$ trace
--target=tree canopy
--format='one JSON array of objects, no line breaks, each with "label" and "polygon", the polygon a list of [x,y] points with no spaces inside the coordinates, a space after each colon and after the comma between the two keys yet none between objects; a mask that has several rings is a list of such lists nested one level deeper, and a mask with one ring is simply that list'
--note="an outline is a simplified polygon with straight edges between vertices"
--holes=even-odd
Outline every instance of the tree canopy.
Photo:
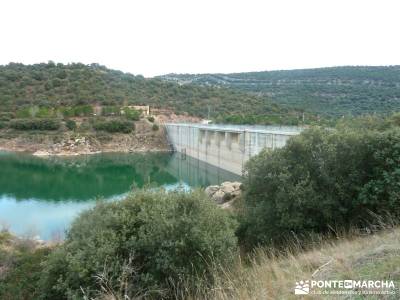
[{"label": "tree canopy", "polygon": [[[302,110],[296,110],[274,104],[259,97],[241,91],[218,87],[209,87],[194,85],[184,85],[155,78],[146,79],[142,76],[137,76],[119,71],[112,70],[97,64],[86,65],[79,63],[75,63],[66,65],[51,62],[32,65],[27,65],[12,63],[0,67],[0,111],[1,115],[8,114],[13,117],[17,112],[31,117],[60,110],[71,110],[72,115],[84,115],[90,107],[95,105],[110,106],[139,105],[141,104],[170,109],[177,113],[188,113],[195,116],[208,117],[222,121],[226,121],[226,116],[235,116],[232,122],[241,123],[245,122],[272,123],[297,123],[302,120]],[[80,112],[75,112],[76,108]]]}]

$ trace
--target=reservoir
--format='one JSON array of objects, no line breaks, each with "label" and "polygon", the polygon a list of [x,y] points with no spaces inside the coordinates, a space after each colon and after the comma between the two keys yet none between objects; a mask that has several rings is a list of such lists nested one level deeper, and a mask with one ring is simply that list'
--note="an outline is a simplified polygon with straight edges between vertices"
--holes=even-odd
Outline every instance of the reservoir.
[{"label": "reservoir", "polygon": [[81,211],[93,207],[97,200],[116,201],[123,198],[127,193],[138,188],[163,188],[170,190],[179,188],[187,190],[192,188],[203,187],[228,181],[240,180],[240,176],[234,174],[185,155],[177,153],[109,154],[100,154],[69,157],[49,157],[43,158],[25,154],[4,152],[0,152],[0,227],[8,228],[12,232],[20,236],[37,237],[44,240],[59,239],[64,237],[65,232],[73,220]]}]

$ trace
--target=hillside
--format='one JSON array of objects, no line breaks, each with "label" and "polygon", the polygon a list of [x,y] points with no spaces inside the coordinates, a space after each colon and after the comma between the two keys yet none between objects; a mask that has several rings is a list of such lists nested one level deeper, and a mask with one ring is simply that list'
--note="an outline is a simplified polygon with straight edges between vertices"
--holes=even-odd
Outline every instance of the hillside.
[{"label": "hillside", "polygon": [[[308,250],[302,250],[300,245],[293,244],[292,249],[287,249],[283,254],[274,252],[269,249],[260,249],[252,260],[250,267],[246,267],[240,260],[228,270],[223,270],[221,275],[214,279],[219,285],[211,291],[206,289],[192,298],[200,299],[304,299],[300,296],[294,294],[296,282],[303,280],[326,281],[343,280],[347,279],[356,281],[365,280],[393,281],[395,288],[386,288],[376,289],[375,292],[389,291],[386,295],[364,295],[360,293],[367,293],[369,289],[350,288],[329,288],[325,289],[329,296],[323,295],[324,289],[316,287],[310,289],[310,294],[305,299],[346,299],[398,299],[400,279],[400,258],[399,254],[400,244],[400,229],[397,227],[388,229],[376,234],[366,235],[343,236],[328,240]],[[347,296],[341,296],[340,292],[347,293]]]},{"label": "hillside", "polygon": [[204,86],[216,86],[233,88],[240,91],[249,92],[270,99],[279,104],[312,111],[316,113],[332,116],[338,116],[350,114],[357,115],[371,113],[387,113],[400,110],[400,66],[378,67],[339,67],[295,70],[273,71],[226,74],[170,74],[158,77],[169,82],[177,82],[183,84],[196,84]]},{"label": "hillside", "polygon": [[[243,115],[260,116],[263,123],[298,123],[302,116],[302,112],[282,107],[260,98],[240,91],[217,87],[205,87],[191,84],[183,85],[163,81],[157,78],[147,79],[143,77],[108,69],[97,64],[86,65],[78,63],[66,65],[50,62],[33,65],[27,65],[12,63],[5,66],[0,66],[0,100],[2,115],[12,119],[19,110],[32,107],[47,108],[72,107],[82,105],[120,106],[131,104],[143,104],[156,107],[173,109],[177,113],[185,112],[195,116],[217,118],[224,119],[225,116],[239,114]],[[249,120],[253,122],[260,122],[260,120]]]}]

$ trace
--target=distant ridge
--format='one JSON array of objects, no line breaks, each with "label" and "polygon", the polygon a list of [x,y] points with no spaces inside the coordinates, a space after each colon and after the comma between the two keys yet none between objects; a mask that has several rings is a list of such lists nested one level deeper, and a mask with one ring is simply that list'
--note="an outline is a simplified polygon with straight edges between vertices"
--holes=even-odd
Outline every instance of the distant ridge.
[{"label": "distant ridge", "polygon": [[227,87],[265,97],[277,103],[311,111],[320,114],[335,116],[351,114],[355,115],[377,113],[388,113],[400,110],[400,66],[345,66],[339,67],[270,71],[221,74],[169,74],[157,77],[163,80],[183,84],[195,84],[205,86],[212,86]]}]

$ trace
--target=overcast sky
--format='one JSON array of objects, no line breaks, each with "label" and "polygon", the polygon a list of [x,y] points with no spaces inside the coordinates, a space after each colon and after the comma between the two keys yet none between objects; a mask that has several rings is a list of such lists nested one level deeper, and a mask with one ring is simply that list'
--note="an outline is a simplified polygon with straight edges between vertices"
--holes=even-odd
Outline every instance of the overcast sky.
[{"label": "overcast sky", "polygon": [[111,0],[107,1],[73,0],[0,0],[0,65],[11,62],[34,63],[52,61],[66,63],[70,62],[99,63],[107,67],[145,76],[151,76],[169,73],[237,72],[347,65],[389,65],[400,64],[400,1],[380,0],[259,0],[139,0]]}]

